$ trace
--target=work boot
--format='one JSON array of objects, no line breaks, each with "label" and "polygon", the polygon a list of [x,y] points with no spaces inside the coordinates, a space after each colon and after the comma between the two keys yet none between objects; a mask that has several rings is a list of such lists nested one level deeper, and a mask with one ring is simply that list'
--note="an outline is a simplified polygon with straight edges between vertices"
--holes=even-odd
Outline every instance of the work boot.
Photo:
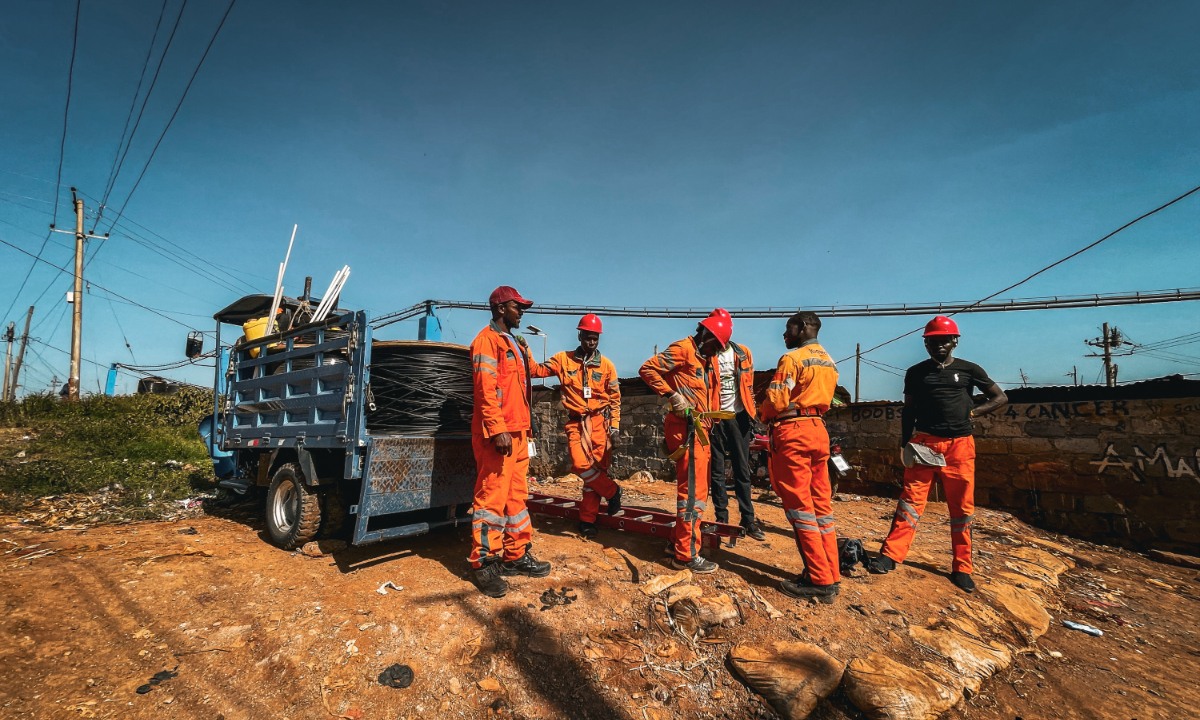
[{"label": "work boot", "polygon": [[745,530],[746,535],[757,541],[765,541],[766,537],[761,528],[755,520],[751,519],[749,522],[743,523],[742,526]]},{"label": "work boot", "polygon": [[868,559],[867,568],[870,573],[875,574],[886,574],[896,568],[896,562],[889,557],[881,553],[876,557]]},{"label": "work boot", "polygon": [[955,586],[967,593],[974,593],[976,586],[970,574],[959,571],[953,571],[950,575],[950,580]]},{"label": "work boot", "polygon": [[473,570],[474,578],[479,590],[488,597],[497,598],[503,597],[507,593],[508,584],[501,576],[500,563],[493,558],[485,560],[482,566]]},{"label": "work boot", "polygon": [[535,558],[527,547],[525,554],[519,560],[503,562],[500,567],[500,575],[511,576],[523,575],[529,577],[545,577],[550,573],[551,563],[544,561],[539,561]]},{"label": "work boot", "polygon": [[598,528],[596,524],[591,522],[580,521],[578,530],[581,536],[585,538],[592,538],[598,535]]},{"label": "work boot", "polygon": [[802,599],[809,599],[822,604],[833,604],[839,590],[836,584],[824,585],[814,585],[805,581],[804,577],[799,576],[793,581],[782,581],[780,587],[782,592],[791,597]]},{"label": "work boot", "polygon": [[696,574],[706,574],[715,572],[718,568],[718,564],[707,560],[698,554],[696,557],[689,561],[682,561],[677,558],[673,558],[671,564],[672,568],[679,570],[687,569]]},{"label": "work boot", "polygon": [[606,512],[608,516],[613,516],[620,512],[622,505],[622,488],[617,485],[617,490],[611,497],[607,499],[607,508]]}]

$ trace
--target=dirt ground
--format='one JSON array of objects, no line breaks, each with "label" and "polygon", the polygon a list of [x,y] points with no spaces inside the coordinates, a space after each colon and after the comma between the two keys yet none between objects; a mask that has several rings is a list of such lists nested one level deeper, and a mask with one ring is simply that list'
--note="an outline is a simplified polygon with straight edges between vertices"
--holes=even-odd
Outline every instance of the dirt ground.
[{"label": "dirt ground", "polygon": [[[779,593],[777,583],[800,570],[799,556],[779,505],[757,504],[767,542],[744,541],[713,553],[719,572],[692,580],[709,596],[726,592],[737,597],[743,620],[692,645],[654,630],[650,599],[638,588],[653,576],[669,574],[660,539],[605,530],[591,543],[575,536],[573,523],[535,515],[534,553],[555,565],[547,579],[518,579],[500,601],[483,597],[468,580],[468,530],[462,529],[311,557],[274,548],[264,538],[260,504],[247,502],[224,508],[212,503],[181,520],[50,531],[11,517],[0,518],[0,665],[0,718],[389,718],[739,718],[774,717],[773,711],[739,681],[727,658],[732,643],[767,645],[780,638],[814,643],[845,663],[875,650],[916,668],[933,657],[903,630],[953,614],[966,596],[948,583],[949,535],[945,505],[929,505],[910,562],[888,576],[870,576],[858,568],[831,607],[795,601]],[[1200,717],[1200,645],[1196,633],[1200,572],[1155,563],[1135,554],[1048,535],[1000,513],[980,510],[975,528],[978,579],[1004,571],[996,552],[1041,537],[1070,550],[1076,566],[1043,592],[1053,619],[1049,632],[1027,648],[1010,629],[994,629],[1022,650],[1014,662],[946,716],[992,720],[1081,718],[1130,719]],[[835,505],[839,535],[878,541],[885,535],[895,506],[889,499],[853,498]],[[629,486],[626,503],[669,508],[674,488],[663,484]],[[405,690],[386,687],[376,677],[394,662],[411,666],[416,678]],[[823,719],[863,717],[839,692],[814,715]],[[567,588],[578,602],[544,606],[543,592]],[[578,483],[537,486],[548,494],[579,497]],[[1103,629],[1098,638],[1062,626],[1066,618]],[[162,670],[173,673],[143,695],[136,691]],[[403,589],[376,592],[388,580]],[[773,620],[762,599],[779,611]]]}]

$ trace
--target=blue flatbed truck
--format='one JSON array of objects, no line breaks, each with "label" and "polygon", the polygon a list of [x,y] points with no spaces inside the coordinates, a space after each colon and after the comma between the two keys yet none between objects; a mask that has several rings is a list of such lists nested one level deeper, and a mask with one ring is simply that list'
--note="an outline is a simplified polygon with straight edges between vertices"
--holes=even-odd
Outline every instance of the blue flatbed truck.
[{"label": "blue flatbed truck", "polygon": [[[328,319],[247,342],[244,337],[222,352],[222,325],[238,325],[269,314],[272,296],[251,294],[216,313],[216,361],[213,414],[201,426],[220,486],[239,493],[266,488],[266,525],[273,543],[292,550],[312,540],[336,536],[352,521],[351,543],[358,545],[425,533],[435,528],[469,523],[476,471],[469,432],[412,436],[370,429],[368,414],[373,405],[371,366],[373,348],[407,344],[373,341],[368,312],[335,310]],[[439,343],[440,347],[469,359],[468,347]],[[299,302],[285,297],[283,308],[294,311]]]}]

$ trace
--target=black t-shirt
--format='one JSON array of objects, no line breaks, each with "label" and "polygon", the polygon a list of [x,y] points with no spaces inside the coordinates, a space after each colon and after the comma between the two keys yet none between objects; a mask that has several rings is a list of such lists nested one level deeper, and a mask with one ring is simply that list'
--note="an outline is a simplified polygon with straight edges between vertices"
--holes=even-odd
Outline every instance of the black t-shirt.
[{"label": "black t-shirt", "polygon": [[930,358],[908,369],[905,376],[904,393],[912,399],[911,411],[916,430],[936,436],[950,438],[965,437],[973,434],[970,413],[974,406],[971,393],[973,387],[984,390],[996,384],[979,365],[955,358],[944,368]]}]

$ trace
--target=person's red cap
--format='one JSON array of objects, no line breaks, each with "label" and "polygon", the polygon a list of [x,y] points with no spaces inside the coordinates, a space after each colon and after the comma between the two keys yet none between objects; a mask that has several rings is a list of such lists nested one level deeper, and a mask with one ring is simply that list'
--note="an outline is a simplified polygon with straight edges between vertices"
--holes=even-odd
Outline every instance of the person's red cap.
[{"label": "person's red cap", "polygon": [[489,304],[493,306],[499,305],[511,300],[515,301],[520,305],[527,308],[533,305],[534,303],[522,297],[516,289],[510,286],[498,286],[491,294],[489,298]]}]

